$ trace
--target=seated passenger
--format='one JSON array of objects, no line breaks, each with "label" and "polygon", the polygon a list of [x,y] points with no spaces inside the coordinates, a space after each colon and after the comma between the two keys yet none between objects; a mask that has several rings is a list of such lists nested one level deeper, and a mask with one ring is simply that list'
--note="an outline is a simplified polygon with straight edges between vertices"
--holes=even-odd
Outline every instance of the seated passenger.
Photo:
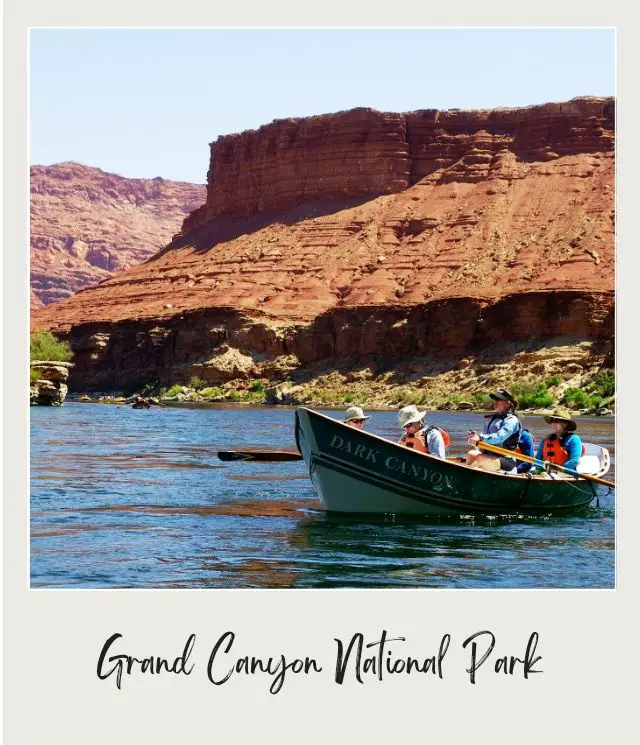
[{"label": "seated passenger", "polygon": [[442,458],[446,458],[445,448],[450,442],[450,437],[443,429],[433,426],[424,427],[424,420],[427,411],[420,412],[415,405],[409,405],[402,408],[398,415],[400,426],[405,430],[398,443],[410,448]]},{"label": "seated passenger", "polygon": [[370,416],[365,416],[362,408],[356,406],[352,406],[347,409],[345,413],[344,423],[350,426],[360,429],[364,429],[366,420],[370,418]]},{"label": "seated passenger", "polygon": [[467,464],[477,468],[490,471],[497,471],[502,470],[508,472],[515,471],[517,463],[515,459],[481,451],[476,447],[480,441],[509,450],[515,451],[519,441],[522,425],[515,413],[518,404],[515,398],[504,388],[488,395],[493,401],[494,413],[486,416],[487,422],[481,434],[471,431],[468,442],[473,448],[467,455]]},{"label": "seated passenger", "polygon": [[[535,439],[528,429],[522,429],[516,452],[517,452],[530,457],[535,457]],[[517,464],[517,473],[528,473],[534,464],[522,461]]]},{"label": "seated passenger", "polygon": [[[549,415],[544,417],[546,422],[551,425],[552,433],[543,439],[538,448],[536,459],[548,463],[554,463],[573,470],[577,469],[578,463],[583,453],[583,446],[580,438],[575,432],[577,424],[571,417],[570,413],[561,409],[556,409]],[[536,466],[535,473],[541,472],[542,468]]]}]

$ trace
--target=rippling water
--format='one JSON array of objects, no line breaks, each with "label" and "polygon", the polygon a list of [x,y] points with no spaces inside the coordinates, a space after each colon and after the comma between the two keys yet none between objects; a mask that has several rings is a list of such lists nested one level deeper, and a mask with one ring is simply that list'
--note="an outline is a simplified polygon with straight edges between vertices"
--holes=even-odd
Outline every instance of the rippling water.
[{"label": "rippling water", "polygon": [[[304,463],[221,463],[215,451],[247,446],[293,448],[293,409],[207,406],[138,410],[125,406],[68,403],[63,408],[31,408],[31,583],[33,587],[224,588],[444,587],[449,588],[610,588],[614,586],[615,535],[614,495],[602,488],[599,502],[580,516],[542,519],[516,517],[435,522],[395,517],[361,518],[325,515],[307,477]],[[429,419],[448,430],[453,439],[452,454],[463,453],[466,430],[482,427],[482,415],[436,413]],[[612,420],[581,420],[579,430],[584,439],[610,449],[613,465],[608,478],[615,480],[614,426]],[[399,434],[393,412],[374,412],[367,430],[395,440]],[[549,429],[539,417],[527,417],[527,425],[539,437]]]}]

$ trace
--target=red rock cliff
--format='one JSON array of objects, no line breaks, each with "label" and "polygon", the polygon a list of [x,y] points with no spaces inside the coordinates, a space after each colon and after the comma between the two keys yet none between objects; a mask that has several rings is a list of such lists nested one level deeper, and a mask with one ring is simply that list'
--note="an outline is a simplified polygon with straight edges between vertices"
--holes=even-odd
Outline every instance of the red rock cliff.
[{"label": "red rock cliff", "polygon": [[[300,363],[358,355],[456,354],[497,341],[547,339],[562,335],[589,340],[612,337],[614,269],[614,100],[585,98],[515,110],[382,113],[364,109],[298,120],[277,121],[258,130],[219,138],[213,145],[206,202],[185,220],[181,232],[158,256],[64,302],[34,314],[34,324],[67,333],[88,350],[85,364],[76,364],[76,375],[120,381],[135,371],[142,376],[170,377],[172,369],[206,362],[223,343],[231,343],[251,354],[294,354]],[[86,340],[102,334],[99,349]]]},{"label": "red rock cliff", "polygon": [[31,294],[32,309],[68,297],[79,289],[96,284],[117,272],[144,261],[166,245],[179,228],[186,215],[200,205],[205,199],[205,186],[157,179],[129,179],[77,163],[70,162],[47,166],[31,166],[30,242],[31,246]]}]

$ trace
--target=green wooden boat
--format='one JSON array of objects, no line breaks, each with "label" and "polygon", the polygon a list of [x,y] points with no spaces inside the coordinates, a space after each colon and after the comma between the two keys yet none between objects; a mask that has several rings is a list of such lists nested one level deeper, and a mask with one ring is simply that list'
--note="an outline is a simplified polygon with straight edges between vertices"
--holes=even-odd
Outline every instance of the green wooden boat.
[{"label": "green wooden boat", "polygon": [[[320,413],[301,407],[295,411],[295,433],[297,446],[309,470],[310,477],[326,511],[354,513],[388,513],[445,517],[468,515],[552,515],[572,513],[588,506],[597,495],[596,486],[588,481],[571,477],[531,476],[488,472],[472,468],[462,463],[417,452],[367,432],[351,427]],[[591,469],[583,471],[601,477],[609,470],[608,451],[592,445]]]}]

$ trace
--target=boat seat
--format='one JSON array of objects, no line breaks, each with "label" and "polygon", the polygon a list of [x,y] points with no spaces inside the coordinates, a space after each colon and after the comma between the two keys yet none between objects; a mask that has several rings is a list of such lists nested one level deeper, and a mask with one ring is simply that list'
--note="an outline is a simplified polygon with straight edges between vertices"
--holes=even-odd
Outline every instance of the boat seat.
[{"label": "boat seat", "polygon": [[579,461],[576,470],[580,473],[591,475],[597,474],[602,471],[606,472],[609,468],[609,452],[603,447],[589,443],[584,443],[585,452]]}]

